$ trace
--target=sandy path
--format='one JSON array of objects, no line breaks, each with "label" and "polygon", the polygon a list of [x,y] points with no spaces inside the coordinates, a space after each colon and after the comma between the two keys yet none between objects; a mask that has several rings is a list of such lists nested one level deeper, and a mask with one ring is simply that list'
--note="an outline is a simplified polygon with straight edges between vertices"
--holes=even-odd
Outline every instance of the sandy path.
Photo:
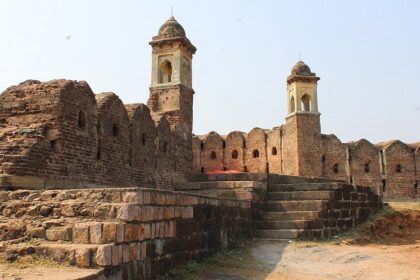
[{"label": "sandy path", "polygon": [[240,280],[244,279],[291,280],[348,280],[352,279],[375,280],[413,280],[420,279],[420,244],[394,246],[372,245],[367,246],[347,245],[317,244],[270,242],[258,241],[250,244],[248,248],[243,251],[237,259],[228,260],[223,264],[212,266],[200,272],[198,279]]}]

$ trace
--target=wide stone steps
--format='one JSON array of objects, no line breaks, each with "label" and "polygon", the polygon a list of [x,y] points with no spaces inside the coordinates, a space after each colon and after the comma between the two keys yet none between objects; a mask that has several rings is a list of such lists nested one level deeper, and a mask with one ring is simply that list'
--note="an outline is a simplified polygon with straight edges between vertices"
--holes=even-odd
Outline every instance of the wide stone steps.
[{"label": "wide stone steps", "polygon": [[286,192],[268,192],[267,197],[270,200],[329,200],[334,198],[334,192],[330,191],[300,191],[288,192],[284,191]]},{"label": "wide stone steps", "polygon": [[293,201],[268,201],[264,202],[263,207],[263,211],[268,211],[272,212],[279,211],[321,211],[326,208],[327,202],[326,200],[297,200]]},{"label": "wide stone steps", "polygon": [[272,229],[313,229],[322,228],[324,223],[320,220],[293,220],[291,221],[257,221],[256,224],[257,229],[261,230]]},{"label": "wide stone steps", "polygon": [[319,211],[279,211],[274,212],[266,211],[262,213],[262,221],[284,221],[305,220],[310,220],[317,219],[321,216]]},{"label": "wide stone steps", "polygon": [[289,239],[307,239],[322,238],[325,236],[326,230],[324,229],[280,229],[278,230],[257,230],[256,235],[257,238],[268,239],[275,239],[280,240]]},{"label": "wide stone steps", "polygon": [[305,183],[283,184],[269,184],[267,187],[268,192],[283,192],[304,191],[335,191],[342,190],[342,185],[339,184],[334,182],[326,182],[324,183],[309,183],[311,184]]}]

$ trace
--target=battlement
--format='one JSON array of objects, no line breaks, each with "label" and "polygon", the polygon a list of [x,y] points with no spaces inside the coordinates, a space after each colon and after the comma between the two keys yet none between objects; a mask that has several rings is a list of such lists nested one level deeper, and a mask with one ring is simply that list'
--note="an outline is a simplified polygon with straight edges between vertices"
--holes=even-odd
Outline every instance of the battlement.
[{"label": "battlement", "polygon": [[171,128],[167,117],[163,114],[155,123],[147,106],[143,104],[134,104],[124,105],[117,95],[113,93],[94,94],[85,81],[55,80],[43,83],[31,80],[9,88],[0,95],[0,168],[1,188],[47,188],[52,185],[64,188],[75,187],[88,183],[91,187],[110,186],[128,186],[161,188],[166,189],[172,188],[174,181],[180,180],[191,171],[189,159],[178,155],[191,153],[187,150],[182,152],[183,140]]},{"label": "battlement", "polygon": [[298,161],[300,156],[293,151],[293,141],[294,133],[287,124],[271,129],[254,128],[248,133],[237,131],[230,132],[225,137],[213,131],[205,135],[193,136],[193,172],[198,173],[205,173],[217,170],[225,170],[254,173],[264,173],[322,177],[346,182],[355,185],[370,186],[376,193],[395,198],[406,197],[418,197],[419,193],[418,184],[420,177],[420,143],[406,144],[397,140],[377,144],[373,144],[364,139],[355,142],[343,143],[334,135],[320,134],[319,152],[312,165],[317,165],[311,170],[320,170],[314,174],[304,174],[305,170],[294,170],[287,163]]}]

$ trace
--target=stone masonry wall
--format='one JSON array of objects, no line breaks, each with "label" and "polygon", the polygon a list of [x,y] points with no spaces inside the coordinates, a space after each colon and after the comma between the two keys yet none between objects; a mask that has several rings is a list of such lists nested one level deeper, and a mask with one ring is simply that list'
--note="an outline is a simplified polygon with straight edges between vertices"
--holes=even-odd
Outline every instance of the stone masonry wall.
[{"label": "stone masonry wall", "polygon": [[0,191],[0,240],[2,244],[0,251],[16,255],[33,254],[48,257],[60,262],[81,267],[103,267],[102,279],[120,279],[128,280],[153,278],[176,266],[183,264],[190,260],[199,260],[224,248],[230,248],[242,240],[252,236],[251,212],[251,202],[206,197],[198,195],[150,189],[72,189],[70,190],[34,190]]},{"label": "stone masonry wall", "polygon": [[228,134],[226,138],[225,159],[225,165],[228,170],[235,170],[243,172],[244,170],[245,162],[244,157],[245,159],[246,136],[243,132],[235,131]]},{"label": "stone masonry wall", "polygon": [[415,164],[413,151],[410,147],[399,141],[391,141],[393,142],[385,143],[379,147],[385,160],[384,163],[384,172],[383,193],[385,197],[411,197],[415,195]]},{"label": "stone masonry wall", "polygon": [[[307,166],[315,165],[320,168],[321,174],[313,177],[322,177],[346,182],[354,185],[371,186],[373,191],[380,193],[385,189],[386,198],[419,197],[420,167],[419,145],[415,143],[410,145],[397,141],[376,144],[378,147],[363,139],[357,142],[343,143],[334,135],[321,135],[321,146],[316,160],[308,161]],[[194,157],[193,173],[205,173],[209,171],[226,169],[244,172],[259,173],[249,168],[249,164],[253,158],[252,152],[255,148],[266,153],[268,158],[257,158],[255,162],[263,173],[294,175],[299,174],[299,161],[304,156],[296,156],[298,145],[297,136],[298,123],[296,118],[289,118],[288,125],[269,130],[253,129],[259,133],[245,133],[237,131],[229,133],[225,138],[212,131],[212,137],[216,137],[217,141],[207,141],[207,148],[203,150],[203,140],[209,136],[195,136],[193,149]],[[384,151],[381,160],[380,151],[393,142],[398,142],[398,149],[391,146],[389,151]],[[212,165],[209,169],[210,156],[213,151],[218,155],[213,161]],[[254,136],[258,135],[254,142],[259,144],[246,145]],[[306,149],[312,149],[310,143],[303,145]],[[396,172],[397,165],[401,165],[401,172]],[[234,150],[238,157],[233,160],[232,155]],[[273,155],[273,148],[276,148],[277,155]],[[264,165],[269,169],[261,170]],[[223,141],[225,141],[225,148],[223,149]],[[219,158],[223,154],[225,158]],[[263,138],[261,131],[265,134]],[[204,161],[207,167],[203,166]]]},{"label": "stone masonry wall", "polygon": [[322,141],[322,159],[321,157],[322,165],[322,176],[325,177],[338,180],[347,181],[348,179],[347,169],[347,165],[346,146],[334,135],[322,135],[321,139]]},{"label": "stone masonry wall", "polygon": [[0,188],[72,188],[80,186],[123,186],[156,187],[170,190],[176,182],[184,182],[192,169],[191,138],[178,131],[174,131],[164,113],[156,123],[152,120],[149,109],[143,104],[124,105],[115,93],[103,93],[95,96],[87,83],[65,80],[55,80],[50,82],[28,81],[9,88],[0,95]]},{"label": "stone masonry wall", "polygon": [[367,186],[371,187],[378,192],[381,192],[382,180],[380,168],[379,153],[379,149],[366,140],[362,139],[354,143],[348,144],[349,154],[349,163],[351,178],[351,183],[356,185]]}]

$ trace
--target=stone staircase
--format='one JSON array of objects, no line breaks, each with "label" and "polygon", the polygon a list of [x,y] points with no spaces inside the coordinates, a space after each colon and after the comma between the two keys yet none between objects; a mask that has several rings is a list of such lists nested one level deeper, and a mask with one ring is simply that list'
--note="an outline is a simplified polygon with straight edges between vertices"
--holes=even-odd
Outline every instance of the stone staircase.
[{"label": "stone staircase", "polygon": [[322,182],[309,182],[297,177],[279,181],[272,178],[268,180],[267,188],[266,199],[263,203],[262,209],[259,219],[255,222],[256,228],[255,236],[258,238],[269,239],[315,239],[328,238],[336,234],[341,231],[349,229],[366,219],[370,213],[376,211],[378,199],[367,187],[356,187],[338,182],[326,181]]},{"label": "stone staircase", "polygon": [[254,225],[254,237],[264,239],[281,239],[285,240],[296,239],[319,239],[332,237],[338,233],[352,228],[364,221],[373,213],[382,207],[382,203],[380,197],[372,192],[369,187],[350,185],[340,181],[329,180],[331,179],[268,174],[236,173],[238,174],[219,174],[215,175],[203,174],[196,174],[190,179],[190,183],[180,186],[177,190],[212,196],[251,201]]}]

